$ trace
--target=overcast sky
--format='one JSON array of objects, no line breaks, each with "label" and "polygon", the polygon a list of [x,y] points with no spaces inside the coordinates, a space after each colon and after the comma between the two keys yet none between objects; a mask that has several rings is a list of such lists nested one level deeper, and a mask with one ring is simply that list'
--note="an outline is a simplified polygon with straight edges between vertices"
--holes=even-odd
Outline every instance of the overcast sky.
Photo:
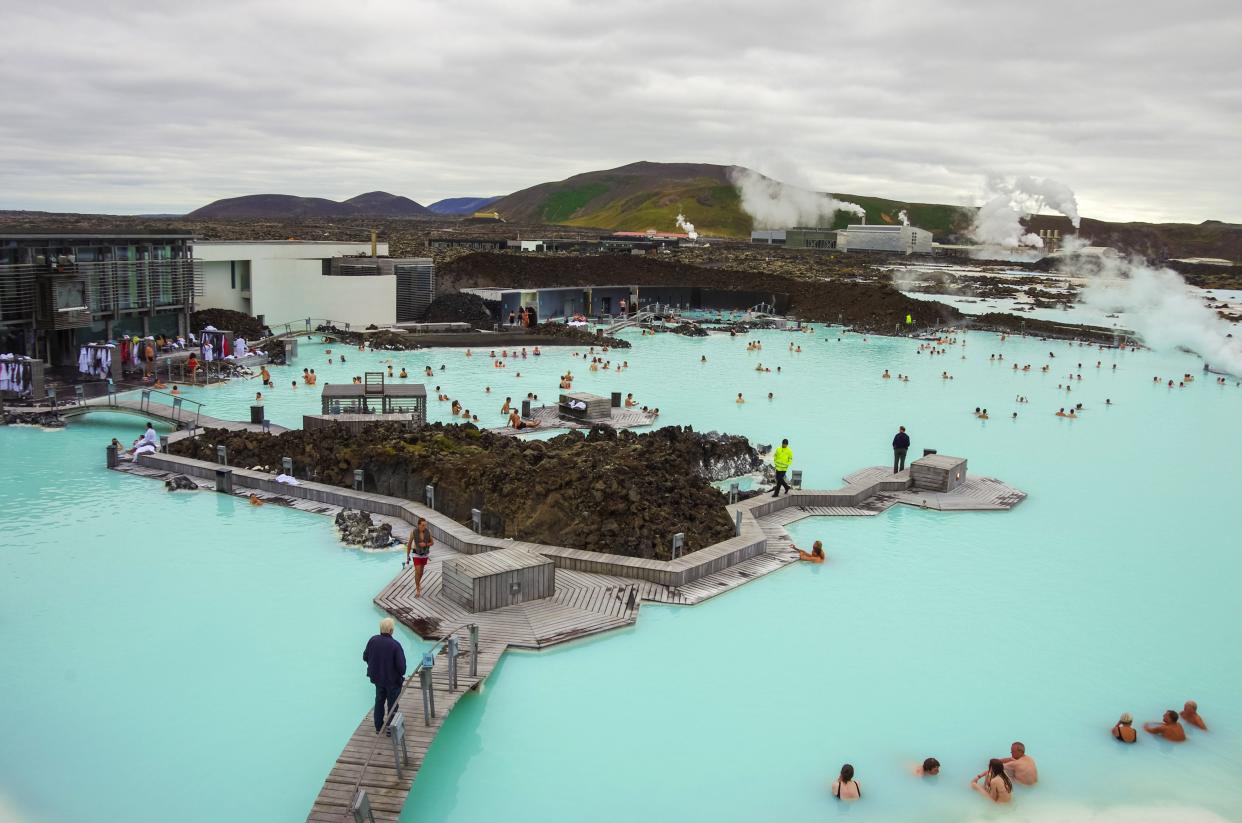
[{"label": "overcast sky", "polygon": [[1242,2],[877,2],[568,2],[564,0],[347,2],[227,0],[199,3],[144,0],[4,0],[0,72],[0,208],[131,213],[182,212],[222,197],[271,192],[340,199],[380,188],[427,204],[443,197],[500,194],[578,173],[643,160],[740,164],[817,189],[936,202],[980,204],[987,173],[1048,175],[1073,187],[1088,218],[1242,222]]}]

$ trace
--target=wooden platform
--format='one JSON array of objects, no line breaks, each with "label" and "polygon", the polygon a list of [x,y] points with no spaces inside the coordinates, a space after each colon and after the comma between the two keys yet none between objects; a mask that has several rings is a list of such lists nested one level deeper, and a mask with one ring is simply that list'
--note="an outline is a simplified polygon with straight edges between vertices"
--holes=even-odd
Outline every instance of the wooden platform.
[{"label": "wooden platform", "polygon": [[635,408],[612,408],[610,418],[605,420],[585,421],[560,416],[557,406],[540,406],[531,409],[531,418],[540,422],[539,428],[516,430],[509,426],[490,428],[491,432],[504,435],[519,436],[533,433],[538,431],[562,429],[588,429],[595,425],[608,426],[615,428],[639,428],[654,425],[657,419]]},{"label": "wooden platform", "polygon": [[[847,475],[845,488],[828,492],[797,491],[791,500],[772,500],[765,495],[734,504],[751,512],[763,535],[762,553],[677,588],[631,578],[556,568],[554,596],[474,614],[444,594],[442,565],[480,555],[459,553],[438,540],[433,546],[423,579],[422,596],[414,597],[414,569],[402,568],[373,601],[425,639],[439,639],[445,632],[472,623],[479,627],[480,655],[477,678],[468,678],[464,658],[459,669],[459,689],[449,692],[446,667],[438,662],[432,673],[438,713],[431,726],[423,726],[421,696],[417,688],[407,688],[399,704],[405,717],[410,763],[402,778],[396,777],[390,739],[376,735],[368,709],[328,775],[306,819],[320,823],[352,823],[349,806],[359,786],[367,791],[377,821],[396,821],[440,725],[468,688],[484,681],[508,648],[538,650],[636,624],[643,602],[693,606],[799,561],[786,525],[810,516],[874,516],[899,503],[941,510],[1006,510],[1025,498],[1025,494],[993,478],[973,477],[950,493],[911,490],[908,471],[894,476],[890,468],[872,467]],[[268,502],[332,516],[340,507],[259,490],[258,494]],[[166,479],[170,472],[124,462],[118,470],[153,479]],[[393,524],[394,537],[405,538],[411,525],[400,519],[372,514],[374,520]],[[538,553],[542,546],[522,541],[505,541],[505,551]],[[425,514],[437,526],[461,528],[430,509]],[[809,503],[848,500],[854,505],[795,505],[799,500]],[[401,565],[399,549],[392,552],[394,569]],[[237,489],[235,496],[248,497],[251,489]],[[195,480],[204,488],[212,488],[210,481]]]}]

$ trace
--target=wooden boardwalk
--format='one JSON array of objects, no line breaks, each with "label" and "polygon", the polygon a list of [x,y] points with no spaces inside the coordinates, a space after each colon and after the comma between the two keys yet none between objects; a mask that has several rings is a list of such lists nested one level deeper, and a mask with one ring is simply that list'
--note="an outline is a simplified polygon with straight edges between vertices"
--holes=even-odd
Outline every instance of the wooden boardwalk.
[{"label": "wooden boardwalk", "polygon": [[[179,408],[153,400],[144,401],[138,391],[121,395],[105,396],[89,399],[82,403],[70,405],[23,407],[22,412],[41,413],[54,412],[64,418],[76,417],[95,412],[129,414],[164,423],[179,429],[193,427],[202,428],[221,428],[231,430],[262,431],[262,425],[230,420],[223,420],[199,413],[185,407]],[[271,424],[268,429],[273,433],[280,433],[287,430],[283,427]]]},{"label": "wooden boardwalk", "polygon": [[[469,677],[465,657],[460,658],[458,689],[450,691],[442,652],[431,672],[437,712],[430,726],[423,725],[422,698],[416,683],[407,687],[399,700],[407,734],[408,766],[398,778],[390,737],[376,735],[370,711],[362,718],[321,787],[307,819],[316,823],[351,823],[350,806],[359,788],[365,789],[377,821],[396,821],[429,749],[446,716],[469,689],[483,682],[508,648],[538,650],[636,624],[642,603],[695,605],[799,561],[786,526],[802,518],[816,516],[874,516],[899,503],[941,510],[1005,510],[1025,498],[1025,494],[992,478],[971,476],[954,492],[939,493],[910,490],[907,471],[894,476],[889,468],[869,467],[846,477],[847,487],[836,492],[812,493],[812,500],[866,497],[852,506],[789,506],[755,517],[764,537],[762,553],[678,588],[620,576],[555,569],[555,592],[551,597],[473,614],[443,594],[443,562],[468,557],[438,541],[432,548],[420,596],[415,598],[413,568],[402,568],[374,599],[376,604],[425,639],[436,639],[467,624],[478,625],[480,648],[477,677]],[[265,501],[320,514],[335,515],[341,507],[257,490]],[[172,472],[124,462],[118,470],[153,479],[166,479]],[[374,521],[392,523],[394,536],[404,539],[411,525],[400,519],[372,514]],[[539,553],[540,546],[522,541],[503,541],[507,549]],[[758,498],[744,503],[766,512],[768,501]],[[236,488],[235,496],[248,497],[252,489]],[[211,481],[195,479],[202,488],[213,488]],[[428,511],[428,518],[438,520],[443,516]],[[394,566],[398,563],[399,551],[393,553]],[[462,655],[468,650],[463,638]]]}]

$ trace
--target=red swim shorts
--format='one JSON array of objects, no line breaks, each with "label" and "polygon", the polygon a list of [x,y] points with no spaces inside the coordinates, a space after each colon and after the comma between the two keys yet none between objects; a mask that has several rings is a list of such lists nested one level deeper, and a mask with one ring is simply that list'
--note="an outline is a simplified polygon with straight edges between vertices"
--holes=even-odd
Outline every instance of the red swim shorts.
[{"label": "red swim shorts", "polygon": [[418,567],[422,567],[426,566],[429,558],[427,557],[421,557],[416,555],[411,558],[413,566]]}]

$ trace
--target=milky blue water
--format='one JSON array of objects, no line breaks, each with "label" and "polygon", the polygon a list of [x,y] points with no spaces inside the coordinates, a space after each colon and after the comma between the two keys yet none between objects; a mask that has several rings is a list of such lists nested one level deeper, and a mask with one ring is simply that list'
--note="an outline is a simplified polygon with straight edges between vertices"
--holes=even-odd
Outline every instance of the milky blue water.
[{"label": "milky blue water", "polygon": [[[640,403],[661,407],[660,421],[740,433],[765,444],[788,437],[807,486],[836,487],[847,472],[888,461],[895,426],[907,425],[914,445],[969,458],[970,470],[1002,478],[1031,494],[1014,512],[941,514],[900,507],[873,518],[807,519],[791,529],[800,543],[823,538],[830,558],[823,567],[791,567],[696,608],[643,606],[638,627],[539,655],[509,655],[481,693],[463,699],[436,741],[408,803],[405,820],[817,820],[842,813],[869,820],[946,820],[1016,814],[1022,819],[1242,819],[1242,723],[1238,529],[1236,504],[1242,387],[1216,385],[1189,354],[1120,352],[979,334],[933,358],[909,341],[819,331],[813,334],[766,332],[740,338],[629,337],[636,347],[605,355],[632,368],[594,372],[564,347],[496,369],[484,350],[358,354],[329,365],[322,344],[303,345],[296,365],[272,370],[279,387],[264,401],[272,421],[292,426],[318,408],[317,391],[287,387],[304,366],[340,383],[387,359],[499,426],[504,396],[555,398],[556,376],[570,368],[579,390],[633,392]],[[0,784],[14,806],[49,820],[113,820],[136,787],[171,786],[191,816],[297,819],[370,698],[356,658],[377,617],[369,600],[395,570],[393,558],[338,549],[326,520],[268,507],[255,511],[206,495],[168,496],[155,484],[103,471],[102,446],[114,432],[137,429],[131,420],[73,425],[67,432],[0,431],[5,453],[27,462],[2,477],[7,529],[0,654],[30,664],[4,669],[12,704],[0,746]],[[1145,721],[1195,698],[1213,730],[1175,748],[1148,738],[1122,749],[1106,733],[1121,711]],[[1040,786],[1018,790],[1013,807],[993,811],[967,782],[1019,738],[1041,766]],[[161,725],[143,707],[179,705],[181,689],[190,689],[198,736],[152,745]],[[246,416],[258,380],[187,391],[217,417]],[[60,731],[84,724],[110,756],[62,762]],[[827,782],[846,761],[855,764],[865,800],[846,810],[828,795]],[[286,700],[296,700],[296,746],[279,722],[254,757],[236,755],[234,732],[253,745]],[[83,540],[46,540],[37,507],[90,524]],[[96,685],[93,701],[49,730],[44,713],[88,681]],[[151,644],[190,656],[189,678],[172,679]],[[937,781],[917,781],[906,768],[932,754],[946,765]],[[85,799],[58,791],[65,773],[82,776]],[[302,667],[294,677],[268,659],[273,647]],[[1082,402],[1080,420],[1056,418],[1055,410]],[[1188,371],[1199,378],[1180,390],[1163,383]],[[240,783],[253,791],[211,794],[212,787]],[[447,420],[448,404],[431,400],[431,418]],[[65,669],[76,669],[76,684],[56,679]],[[61,663],[89,653],[88,667]]]}]

